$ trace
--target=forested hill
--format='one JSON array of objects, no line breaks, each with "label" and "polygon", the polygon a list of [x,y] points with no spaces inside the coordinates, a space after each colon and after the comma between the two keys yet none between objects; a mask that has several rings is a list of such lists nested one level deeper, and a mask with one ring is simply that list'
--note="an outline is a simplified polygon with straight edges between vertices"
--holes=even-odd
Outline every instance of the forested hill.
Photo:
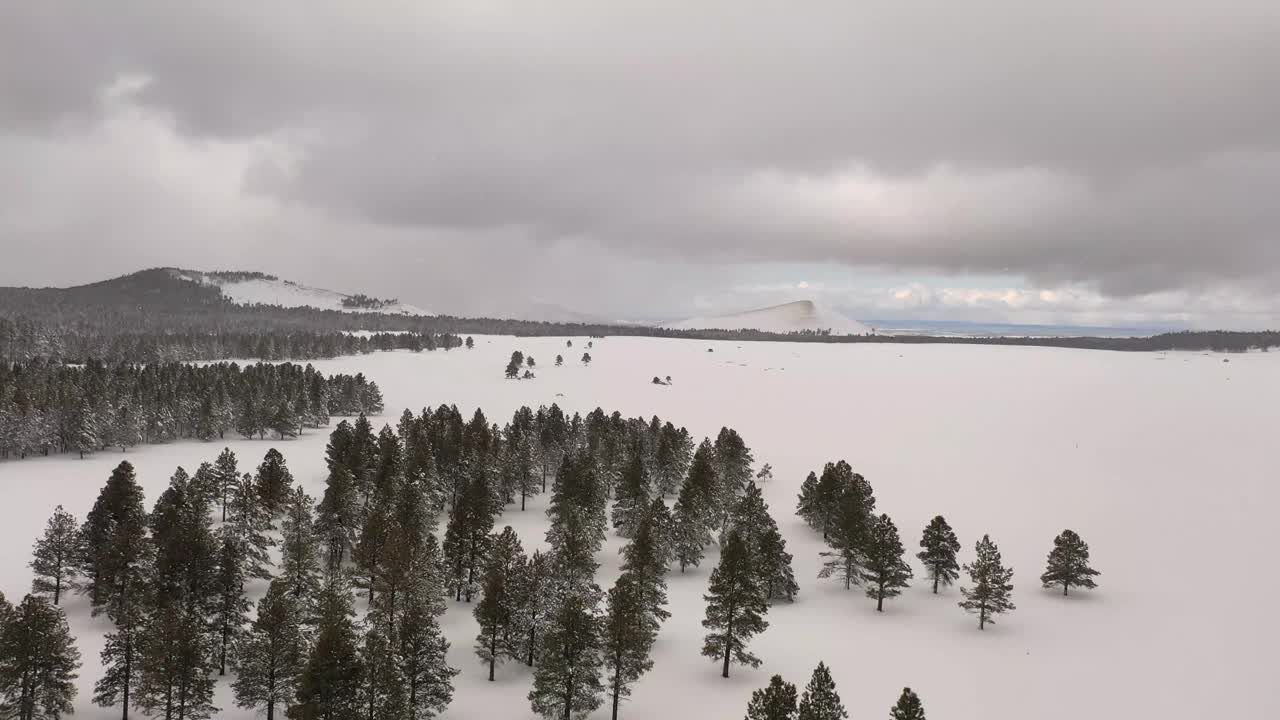
[{"label": "forested hill", "polygon": [[[227,281],[279,281],[273,276],[250,272],[203,273],[159,267],[88,285],[66,288],[0,288],[0,359],[20,359],[35,356],[139,361],[173,359],[248,357],[267,359],[307,359],[370,349],[354,348],[345,333],[356,331],[415,333],[418,337],[395,340],[380,338],[376,348],[416,345],[416,350],[455,347],[461,334],[498,334],[524,336],[645,336],[712,340],[1020,345],[1127,351],[1191,350],[1239,351],[1280,346],[1280,332],[1182,332],[1131,338],[1073,337],[948,337],[869,335],[840,336],[808,331],[784,334],[745,330],[678,330],[643,326],[545,322],[502,319],[363,312],[231,302],[218,286],[195,279],[213,277]],[[357,295],[345,297],[344,306],[361,307],[390,302]]]}]

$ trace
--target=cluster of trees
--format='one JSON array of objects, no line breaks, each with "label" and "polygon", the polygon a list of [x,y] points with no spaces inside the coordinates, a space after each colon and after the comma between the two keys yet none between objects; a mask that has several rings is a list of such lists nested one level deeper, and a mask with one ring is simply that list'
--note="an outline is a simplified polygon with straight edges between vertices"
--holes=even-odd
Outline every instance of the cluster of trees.
[{"label": "cluster of trees", "polygon": [[24,364],[0,364],[0,458],[66,452],[91,453],[115,446],[123,450],[136,445],[183,439],[211,440],[232,432],[248,437],[293,437],[307,429],[329,425],[330,416],[381,412],[383,401],[378,385],[361,375],[334,374],[327,377],[309,365],[220,363],[198,366],[181,363],[109,366],[97,361],[75,366],[36,359]]},{"label": "cluster of trees", "polygon": [[[505,369],[505,374],[508,379],[532,379],[534,376],[533,370],[536,366],[536,362],[532,355],[527,357],[520,351],[514,351]],[[521,369],[527,366],[522,376],[520,373]],[[562,364],[557,361],[557,365]]]},{"label": "cluster of trees", "polygon": [[[895,525],[886,514],[875,515],[875,497],[869,482],[842,460],[826,464],[821,477],[811,471],[801,486],[796,513],[816,530],[820,530],[831,549],[822,553],[825,561],[818,578],[838,578],[847,589],[860,585],[882,612],[884,600],[898,595],[914,576]],[[1004,566],[998,547],[985,534],[975,547],[976,559],[963,567],[972,585],[961,588],[961,608],[978,615],[980,629],[994,622],[994,616],[1013,610],[1012,593],[1012,569]],[[1066,529],[1056,538],[1042,581],[1044,588],[1061,586],[1065,596],[1071,587],[1095,588],[1093,577],[1100,574],[1089,566],[1089,547],[1074,531]],[[956,558],[961,545],[945,518],[939,514],[924,528],[919,545],[922,549],[916,556],[924,567],[936,595],[940,586],[949,586],[959,578],[960,568]]]},{"label": "cluster of trees", "polygon": [[399,302],[397,298],[386,299],[382,299],[374,297],[361,293],[356,294],[343,297],[341,303],[342,307],[356,309],[378,309],[390,306],[395,305]]},{"label": "cluster of trees", "polygon": [[[825,664],[820,661],[802,695],[798,695],[795,685],[786,681],[779,675],[774,675],[765,688],[754,691],[749,702],[745,720],[844,720],[848,717],[829,670]],[[908,687],[904,689],[889,714],[890,720],[925,720],[925,714],[919,696]]]}]

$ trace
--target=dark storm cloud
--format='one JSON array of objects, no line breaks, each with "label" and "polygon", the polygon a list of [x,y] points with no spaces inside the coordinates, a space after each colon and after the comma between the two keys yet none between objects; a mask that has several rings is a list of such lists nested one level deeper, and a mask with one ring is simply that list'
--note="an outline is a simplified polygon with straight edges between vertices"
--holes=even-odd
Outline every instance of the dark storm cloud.
[{"label": "dark storm cloud", "polygon": [[284,136],[296,156],[289,172],[253,174],[252,189],[288,204],[399,233],[457,231],[516,235],[546,243],[573,239],[646,261],[832,262],[947,272],[1007,273],[1042,282],[1085,283],[1114,296],[1219,285],[1269,289],[1280,276],[1280,93],[1280,15],[1272,0],[1029,3],[1017,1],[809,3],[437,2],[425,3],[89,3],[10,3],[0,14],[0,131],[22,136],[66,132],[100,113],[99,91],[125,75],[150,78],[135,99],[169,117],[184,138],[232,142]]}]

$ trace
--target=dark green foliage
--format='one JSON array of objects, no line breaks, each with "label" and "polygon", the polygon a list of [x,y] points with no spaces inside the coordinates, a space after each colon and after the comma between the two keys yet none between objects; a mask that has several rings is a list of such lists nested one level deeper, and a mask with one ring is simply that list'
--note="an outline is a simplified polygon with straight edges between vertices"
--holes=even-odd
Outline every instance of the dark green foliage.
[{"label": "dark green foliage", "polygon": [[115,625],[115,631],[106,634],[103,649],[99,655],[103,673],[94,686],[93,703],[103,707],[121,706],[123,719],[127,720],[132,701],[131,693],[139,681],[141,670],[140,654],[139,649],[146,631],[144,611],[140,599],[125,598],[113,604],[108,613]]},{"label": "dark green foliage", "polygon": [[330,470],[326,483],[326,488],[317,510],[316,529],[327,550],[327,567],[331,570],[337,569],[342,563],[352,545],[360,527],[360,513],[354,476],[347,467],[339,465]]},{"label": "dark green foliage", "polygon": [[728,523],[734,504],[753,477],[752,467],[753,455],[739,434],[731,428],[722,427],[715,440],[713,458],[719,486],[716,501],[719,522],[722,528]]},{"label": "dark green foliage", "polygon": [[791,566],[792,555],[786,552],[786,544],[774,520],[770,514],[761,492],[753,481],[748,481],[732,510],[728,527],[738,530],[749,544],[752,556],[757,559],[757,566],[766,599],[771,600],[784,598],[791,601],[799,590]]},{"label": "dark green foliage", "polygon": [[842,720],[849,717],[842,703],[828,668],[820,661],[801,697],[796,720]]},{"label": "dark green foliage", "polygon": [[244,570],[246,577],[267,580],[271,579],[269,548],[276,544],[271,534],[274,530],[272,515],[253,488],[252,476],[245,474],[233,492],[229,508],[231,517],[221,528],[237,545],[244,562]]},{"label": "dark green foliage", "polygon": [[123,460],[115,469],[87,517],[81,532],[83,555],[80,562],[81,574],[85,580],[80,589],[90,595],[95,614],[120,596],[140,587],[151,556],[151,547],[146,538],[147,520],[143,505],[143,492],[136,480],[132,465]]},{"label": "dark green foliage", "polygon": [[601,659],[601,642],[599,634],[599,621],[593,606],[587,598],[579,595],[571,595],[564,598],[548,624],[539,663],[534,672],[533,687],[528,696],[534,712],[547,718],[569,718],[588,714],[600,706],[604,689],[600,677]]},{"label": "dark green foliage", "polygon": [[74,587],[77,561],[80,556],[80,535],[79,526],[75,518],[59,504],[47,524],[43,536],[36,541],[33,551],[33,558],[29,564],[35,575],[32,585],[32,593],[51,596],[54,606],[58,605],[64,592]]},{"label": "dark green foliage", "polygon": [[263,461],[258,468],[256,478],[256,490],[260,500],[270,514],[274,516],[281,512],[287,500],[293,484],[293,478],[282,455],[273,447],[267,451]]},{"label": "dark green foliage", "polygon": [[72,702],[77,694],[75,682],[80,664],[80,655],[70,634],[65,617],[60,610],[41,597],[28,594],[17,607],[9,611],[1,596],[0,600],[6,607],[0,622],[0,710],[7,719],[28,720],[59,717],[73,712]]},{"label": "dark green foliage", "polygon": [[398,617],[396,657],[403,682],[408,717],[412,720],[431,718],[444,711],[451,701],[453,692],[452,678],[459,672],[447,664],[448,641],[444,639],[436,618],[444,609],[438,605],[442,589],[425,573],[416,573],[410,577],[414,580],[404,590],[404,601]]},{"label": "dark green foliage", "polygon": [[321,595],[317,638],[297,683],[296,702],[287,711],[288,717],[297,720],[346,720],[363,716],[365,709],[361,703],[365,677],[365,667],[358,648],[359,640],[353,619],[352,595],[349,581],[340,570],[329,575]]},{"label": "dark green foliage", "polygon": [[278,580],[271,583],[265,596],[258,602],[256,619],[236,642],[233,663],[237,676],[233,686],[237,707],[265,711],[266,720],[275,720],[277,707],[287,707],[292,700],[295,684],[303,669],[308,647],[302,628],[303,616],[301,608],[288,585]]},{"label": "dark green foliage", "polygon": [[797,712],[797,690],[794,684],[784,681],[781,676],[774,674],[766,688],[755,690],[751,697],[744,720],[795,720]]},{"label": "dark green foliage", "polygon": [[483,594],[473,613],[481,631],[476,638],[475,650],[481,661],[488,664],[488,681],[494,681],[496,665],[505,658],[518,659],[518,651],[511,642],[519,609],[519,574],[526,561],[519,538],[511,527],[507,526],[492,542],[490,554],[486,561],[481,584]]},{"label": "dark green foliage", "polygon": [[488,474],[480,463],[475,463],[461,496],[451,509],[443,546],[448,586],[457,600],[465,599],[468,603],[479,590],[478,580],[490,547],[490,533],[493,527],[496,508]]},{"label": "dark green foliage", "polygon": [[707,593],[704,598],[708,604],[702,626],[711,631],[705,638],[702,655],[714,659],[723,658],[722,676],[728,678],[731,661],[757,668],[761,661],[746,649],[751,638],[769,627],[764,617],[769,609],[749,545],[737,529],[732,529],[729,534],[721,554],[720,565],[712,572]]},{"label": "dark green foliage", "polygon": [[[836,577],[843,580],[846,590],[862,581],[867,559],[865,551],[874,516],[875,499],[870,486],[861,475],[843,472],[840,468],[843,461],[835,467],[834,475],[840,484],[824,486],[823,480],[819,480],[819,496],[824,508],[830,500],[822,499],[828,495],[834,498],[836,515],[824,521],[825,532],[824,536],[832,550],[820,554],[827,558],[818,578]],[[824,478],[828,477],[828,473],[824,471]],[[824,517],[828,511],[823,510]]]},{"label": "dark green foliage", "polygon": [[950,586],[959,576],[959,566],[956,559],[960,544],[955,534],[943,516],[939,515],[934,517],[924,530],[919,544],[922,549],[916,556],[926,568],[929,577],[933,582],[933,593],[937,593],[940,586]]},{"label": "dark green foliage", "polygon": [[615,500],[612,510],[612,523],[619,536],[626,538],[633,537],[640,519],[649,508],[650,482],[641,454],[636,452],[623,472],[615,493]]},{"label": "dark green foliage", "polygon": [[807,524],[816,529],[821,527],[818,498],[818,478],[815,472],[810,471],[806,479],[802,482],[797,504],[796,512]]},{"label": "dark green foliage", "polygon": [[230,533],[220,533],[216,572],[214,581],[216,592],[213,619],[216,643],[218,674],[225,675],[228,656],[246,621],[251,604],[244,592],[244,586],[248,578],[247,558],[244,552],[244,545]]},{"label": "dark green foliage", "polygon": [[169,720],[203,720],[214,716],[219,711],[213,704],[214,679],[212,673],[216,666],[210,633],[205,632],[204,619],[185,610],[177,604],[167,604],[151,614],[139,636],[139,655],[140,671],[133,702],[144,714]]},{"label": "dark green foliage", "polygon": [[218,558],[218,546],[212,531],[205,497],[194,489],[194,481],[187,478],[186,473],[179,467],[166,489],[157,500],[149,519],[155,556],[150,579],[150,597],[153,605],[176,604],[193,615],[208,616],[213,614],[218,590],[216,586]]},{"label": "dark green foliage", "polygon": [[605,614],[602,620],[601,643],[613,720],[617,720],[620,701],[630,696],[631,686],[652,668],[651,650],[657,634],[658,621],[652,614],[646,591],[646,582],[627,572],[623,572],[608,593]]},{"label": "dark green foliage", "polygon": [[882,514],[871,523],[864,549],[866,564],[862,576],[865,583],[867,596],[877,601],[877,611],[883,611],[883,599],[895,597],[900,594],[901,589],[908,586],[908,581],[914,574],[903,558],[904,550],[896,526],[886,514]]},{"label": "dark green foliage", "polygon": [[633,575],[640,587],[646,610],[656,621],[661,622],[669,618],[670,614],[665,608],[667,600],[667,586],[665,578],[673,555],[671,544],[671,531],[672,519],[662,497],[654,499],[638,524],[633,539],[621,551],[623,557],[622,572]]},{"label": "dark green foliage", "polygon": [[228,448],[224,448],[213,463],[213,477],[217,495],[221,508],[221,518],[225,523],[228,513],[228,505],[238,488],[241,479],[238,471],[236,454]]},{"label": "dark green foliage", "polygon": [[310,607],[320,589],[321,565],[319,554],[320,539],[315,529],[312,509],[313,501],[300,486],[295,486],[289,495],[283,507],[283,517],[281,525],[281,555],[279,580],[284,583],[293,601],[299,603],[304,607]]},{"label": "dark green foliage", "polygon": [[515,586],[517,612],[511,642],[513,654],[528,665],[535,666],[552,609],[552,598],[553,585],[551,576],[552,564],[547,556],[536,550],[527,560],[518,573]]},{"label": "dark green foliage", "polygon": [[1061,585],[1064,596],[1068,595],[1069,588],[1073,586],[1091,589],[1096,587],[1096,582],[1092,579],[1101,573],[1089,567],[1089,547],[1074,530],[1066,529],[1054,539],[1054,547],[1049,554],[1046,571],[1041,576],[1041,581],[1045,589]]},{"label": "dark green foliage", "polygon": [[512,352],[510,359],[505,370],[505,374],[508,379],[512,379],[517,378],[520,370],[524,363],[524,357],[522,352],[517,350]]},{"label": "dark green foliage", "polygon": [[927,720],[919,696],[909,688],[904,688],[899,699],[890,712],[891,720]]},{"label": "dark green foliage", "polygon": [[969,574],[972,588],[961,587],[961,592],[964,598],[959,604],[964,610],[979,613],[980,629],[984,629],[986,624],[995,622],[994,616],[1017,608],[1010,599],[1012,589],[1011,580],[1014,570],[1004,568],[998,548],[986,534],[976,545],[976,558],[973,563],[964,565],[964,570]]},{"label": "dark green foliage", "polygon": [[375,626],[366,630],[360,652],[360,659],[364,670],[359,702],[365,720],[401,720],[406,713],[405,679],[402,675],[390,641],[386,635]]}]

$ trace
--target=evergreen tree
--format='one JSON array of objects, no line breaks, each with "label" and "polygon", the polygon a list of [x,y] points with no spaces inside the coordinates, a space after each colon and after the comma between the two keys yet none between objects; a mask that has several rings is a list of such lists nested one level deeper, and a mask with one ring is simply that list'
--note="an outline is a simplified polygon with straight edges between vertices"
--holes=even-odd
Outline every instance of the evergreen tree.
[{"label": "evergreen tree", "polygon": [[789,602],[793,601],[799,589],[792,567],[792,555],[786,551],[786,542],[776,524],[762,531],[757,538],[757,550],[760,563],[759,567],[764,584],[767,600],[784,599]]},{"label": "evergreen tree", "polygon": [[755,479],[758,484],[763,485],[773,479],[773,474],[771,465],[766,462],[756,475]]},{"label": "evergreen tree", "polygon": [[360,528],[356,486],[353,474],[344,465],[337,465],[329,473],[324,494],[317,510],[316,528],[327,549],[327,567],[332,571],[340,567]]},{"label": "evergreen tree", "polygon": [[86,453],[93,453],[102,447],[99,429],[99,421],[96,412],[87,399],[82,404],[74,420],[72,440],[72,446],[78,453],[82,460]]},{"label": "evergreen tree", "polygon": [[1050,588],[1061,584],[1064,596],[1068,595],[1069,588],[1073,586],[1094,589],[1097,583],[1091,578],[1101,574],[1089,566],[1089,548],[1079,535],[1070,529],[1066,529],[1054,539],[1054,547],[1048,555],[1047,568],[1040,578],[1044,588]]},{"label": "evergreen tree", "polygon": [[530,666],[534,666],[539,653],[551,610],[552,599],[551,564],[547,556],[536,550],[527,560],[518,573],[515,585],[517,613],[512,640],[512,654]]},{"label": "evergreen tree", "polygon": [[689,567],[698,567],[705,553],[705,546],[712,541],[710,533],[694,504],[682,498],[677,500],[673,516],[671,546],[682,573]]},{"label": "evergreen tree", "polygon": [[[828,530],[824,535],[832,550],[820,554],[828,559],[819,573],[819,578],[836,577],[843,580],[846,589],[861,583],[867,560],[865,551],[874,517],[875,500],[870,487],[860,475],[850,473],[841,491],[832,491],[838,499],[838,514],[824,526]],[[819,489],[823,488],[821,479]]]},{"label": "evergreen tree", "polygon": [[751,466],[753,459],[752,453],[738,433],[730,428],[722,427],[715,441],[713,456],[718,484],[718,488],[716,504],[719,512],[718,522],[722,528],[728,524],[735,503],[753,477]]},{"label": "evergreen tree", "polygon": [[811,527],[818,528],[820,524],[818,509],[818,478],[815,472],[810,471],[806,479],[802,482],[797,504],[797,514]]},{"label": "evergreen tree", "polygon": [[555,360],[555,365],[558,367],[563,365],[563,356],[557,353]]},{"label": "evergreen tree", "polygon": [[244,586],[247,579],[246,557],[243,550],[244,545],[229,533],[221,533],[217,559],[217,565],[215,581],[216,593],[213,621],[217,638],[216,644],[218,675],[225,675],[228,655],[233,644],[238,638],[247,619],[247,613],[251,605],[244,592]]},{"label": "evergreen tree", "polygon": [[899,699],[890,712],[891,720],[927,720],[919,696],[909,688],[904,688]]},{"label": "evergreen tree", "polygon": [[471,474],[461,496],[451,510],[443,547],[449,583],[456,600],[465,599],[468,603],[479,590],[478,579],[490,547],[490,532],[493,526],[495,510],[494,502],[486,472],[479,468]]},{"label": "evergreen tree", "polygon": [[801,697],[798,710],[797,720],[842,720],[849,717],[843,705],[829,671],[829,669],[820,661]]},{"label": "evergreen tree", "polygon": [[209,509],[203,496],[193,491],[193,483],[179,467],[172,477],[169,486],[159,497],[149,518],[155,558],[150,575],[150,596],[154,605],[176,604],[195,616],[209,617],[214,613],[217,602],[218,549],[209,518]]},{"label": "evergreen tree", "polygon": [[985,628],[985,624],[994,622],[994,616],[1017,608],[1010,599],[1012,588],[1011,581],[1013,570],[1004,568],[998,548],[986,534],[976,545],[976,558],[974,562],[963,567],[969,575],[974,587],[970,588],[961,587],[961,592],[964,598],[959,604],[964,610],[979,613],[980,630]]},{"label": "evergreen tree", "polygon": [[549,623],[539,663],[535,669],[533,687],[528,696],[534,712],[547,718],[562,718],[568,720],[575,716],[586,715],[599,707],[602,701],[603,686],[600,677],[601,655],[599,632],[599,621],[589,600],[581,595],[570,595],[565,597]]},{"label": "evergreen tree", "polygon": [[667,598],[665,577],[673,557],[670,543],[671,517],[662,498],[654,499],[639,523],[632,541],[621,550],[623,557],[622,572],[632,574],[639,584],[646,611],[656,620],[660,622],[669,618],[670,614],[665,608]]},{"label": "evergreen tree", "polygon": [[132,465],[124,460],[114,470],[86,519],[81,531],[81,573],[86,579],[81,589],[89,594],[96,613],[113,600],[141,586],[151,555],[151,547],[147,540],[147,524],[143,501],[143,492],[136,480]]},{"label": "evergreen tree", "polygon": [[649,478],[643,462],[643,456],[636,451],[622,474],[615,495],[615,500],[612,511],[612,524],[620,536],[626,538],[633,537],[640,519],[649,508]]},{"label": "evergreen tree", "polygon": [[237,706],[249,710],[263,709],[267,720],[275,720],[277,706],[287,707],[292,700],[295,684],[301,673],[306,659],[307,643],[303,631],[301,609],[288,584],[276,579],[270,585],[266,595],[257,603],[257,615],[247,632],[240,636],[235,646],[233,665],[238,675],[232,686]]},{"label": "evergreen tree", "polygon": [[284,507],[284,516],[281,526],[281,548],[280,579],[285,585],[293,601],[305,608],[311,606],[319,592],[321,579],[321,566],[318,550],[320,539],[314,526],[311,497],[299,486],[295,486],[289,495]]},{"label": "evergreen tree", "polygon": [[366,630],[360,653],[364,681],[360,694],[360,704],[365,720],[400,720],[406,715],[405,679],[402,675],[391,642],[376,626]]},{"label": "evergreen tree", "polygon": [[492,682],[495,678],[495,667],[503,658],[513,656],[510,640],[518,609],[518,573],[525,563],[525,558],[519,538],[511,527],[507,526],[492,542],[492,549],[486,562],[482,582],[483,597],[472,612],[481,630],[476,639],[475,650],[481,661],[488,664],[488,679]]},{"label": "evergreen tree", "polygon": [[588,353],[584,353],[580,361],[585,365],[589,365],[592,359],[591,355]]},{"label": "evergreen tree", "polygon": [[895,525],[886,514],[882,514],[872,522],[865,547],[866,565],[862,577],[866,584],[866,595],[877,601],[877,612],[883,611],[883,601],[886,597],[891,598],[900,594],[900,589],[908,586],[908,581],[914,574],[903,558],[904,549]]},{"label": "evergreen tree", "polygon": [[602,648],[607,681],[611,700],[612,719],[617,720],[620,700],[630,696],[631,686],[652,668],[651,649],[656,638],[658,621],[653,617],[646,593],[645,582],[628,572],[623,572],[608,593],[605,613],[602,624]]},{"label": "evergreen tree", "polygon": [[779,675],[774,674],[766,688],[755,690],[752,694],[744,720],[795,720],[797,711],[797,688],[791,683],[787,682]]},{"label": "evergreen tree", "polygon": [[443,712],[451,702],[453,691],[452,678],[459,672],[447,664],[448,641],[444,639],[436,618],[441,610],[438,606],[441,588],[423,574],[415,574],[413,583],[406,588],[403,609],[399,616],[396,650],[400,673],[403,678],[407,716],[411,720],[425,720]]},{"label": "evergreen tree", "polygon": [[213,474],[215,485],[221,505],[221,518],[224,523],[227,519],[229,502],[238,488],[241,481],[237,466],[237,459],[235,453],[228,448],[224,448],[213,463]]},{"label": "evergreen tree", "polygon": [[17,607],[3,614],[10,616],[0,627],[0,710],[6,718],[21,720],[37,720],[43,718],[57,718],[74,712],[72,703],[77,693],[75,682],[80,664],[80,655],[62,612],[43,598],[28,594]]},{"label": "evergreen tree", "polygon": [[352,619],[354,613],[350,581],[341,570],[330,573],[321,596],[317,638],[297,683],[296,703],[288,709],[287,716],[295,720],[346,720],[362,716],[366,709],[361,703],[365,672],[355,625]]},{"label": "evergreen tree", "polygon": [[942,515],[934,517],[924,530],[919,544],[922,549],[916,556],[927,569],[928,577],[933,580],[933,593],[937,594],[939,586],[950,586],[959,576],[959,566],[956,559],[960,544],[954,532]]},{"label": "evergreen tree", "polygon": [[128,720],[131,703],[131,692],[139,681],[141,670],[139,650],[145,630],[145,617],[141,600],[126,597],[115,601],[107,612],[115,625],[115,631],[106,634],[100,657],[103,673],[94,686],[93,703],[103,707],[122,706],[122,720]]},{"label": "evergreen tree", "polygon": [[36,541],[30,566],[35,574],[32,592],[43,595],[51,595],[53,604],[57,607],[64,591],[73,588],[77,561],[80,556],[80,535],[78,523],[73,516],[58,505],[48,522],[43,536]]},{"label": "evergreen tree", "polygon": [[246,577],[267,580],[271,580],[269,549],[276,544],[271,534],[274,530],[272,516],[253,488],[251,475],[245,474],[233,495],[230,506],[230,520],[220,529],[236,543],[244,561],[244,570]]},{"label": "evergreen tree", "polygon": [[293,484],[293,478],[281,453],[274,448],[270,448],[266,454],[262,463],[258,467],[256,479],[256,492],[262,504],[272,516],[279,514],[282,510],[287,500]]},{"label": "evergreen tree", "polygon": [[139,658],[140,670],[134,697],[134,705],[148,716],[158,716],[168,720],[202,720],[213,716],[219,711],[213,704],[214,679],[211,673],[215,665],[209,634],[205,632],[204,618],[194,615],[175,604],[168,604],[153,612],[139,636]]},{"label": "evergreen tree", "polygon": [[722,677],[728,678],[731,661],[757,668],[761,661],[745,649],[751,638],[769,627],[764,617],[768,608],[749,546],[737,529],[730,531],[721,555],[720,564],[712,573],[707,594],[704,598],[708,604],[702,626],[712,631],[705,638],[702,655],[714,659],[723,658]]}]

